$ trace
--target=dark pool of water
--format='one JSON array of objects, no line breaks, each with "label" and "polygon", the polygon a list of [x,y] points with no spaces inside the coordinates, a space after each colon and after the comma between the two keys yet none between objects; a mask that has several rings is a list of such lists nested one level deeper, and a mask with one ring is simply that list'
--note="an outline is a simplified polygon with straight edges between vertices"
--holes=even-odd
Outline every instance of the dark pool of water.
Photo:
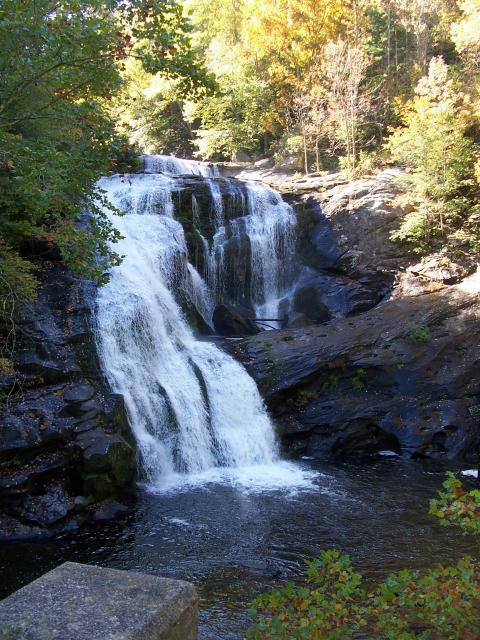
[{"label": "dark pool of water", "polygon": [[466,554],[478,556],[478,541],[462,536],[456,528],[442,528],[428,513],[428,502],[444,480],[444,470],[398,459],[382,459],[366,464],[317,465],[310,467],[319,472],[314,488],[296,493],[273,491],[249,493],[224,484],[193,488],[183,493],[158,496],[140,493],[136,510],[126,525],[96,525],[51,541],[0,546],[0,598],[66,560],[71,560],[186,579],[196,583],[201,597],[201,640],[239,640],[250,623],[245,611],[248,602],[259,592],[301,574],[304,560],[316,556],[324,548],[337,548],[351,555],[356,568],[372,579],[402,567],[428,567],[438,562],[451,563]]}]

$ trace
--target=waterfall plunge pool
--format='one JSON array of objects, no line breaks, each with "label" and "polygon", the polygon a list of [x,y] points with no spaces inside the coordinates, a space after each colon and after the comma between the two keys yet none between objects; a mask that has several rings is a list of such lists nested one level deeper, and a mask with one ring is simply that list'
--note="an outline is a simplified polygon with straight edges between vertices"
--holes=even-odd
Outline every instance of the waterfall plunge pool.
[{"label": "waterfall plunge pool", "polygon": [[296,463],[299,473],[310,481],[293,489],[265,487],[260,491],[239,481],[215,482],[215,477],[160,495],[140,490],[136,507],[124,524],[96,524],[53,540],[0,546],[0,597],[4,596],[66,560],[90,563],[194,581],[200,593],[200,640],[240,640],[249,625],[247,605],[257,593],[302,575],[304,560],[317,556],[322,549],[337,548],[351,555],[355,567],[368,578],[376,578],[403,567],[429,567],[439,562],[452,564],[463,555],[478,556],[478,541],[461,535],[456,528],[443,528],[428,512],[428,502],[443,482],[445,469],[435,466],[386,457],[366,463],[319,464],[309,460]]}]

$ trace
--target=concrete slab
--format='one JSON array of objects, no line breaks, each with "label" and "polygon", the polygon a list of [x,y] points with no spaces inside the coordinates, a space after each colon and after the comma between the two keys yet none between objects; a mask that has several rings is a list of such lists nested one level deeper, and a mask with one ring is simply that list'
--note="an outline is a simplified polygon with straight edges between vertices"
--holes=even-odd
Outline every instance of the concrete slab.
[{"label": "concrete slab", "polygon": [[68,562],[41,577],[0,602],[0,640],[196,640],[198,600],[194,587],[190,583],[154,576]]}]

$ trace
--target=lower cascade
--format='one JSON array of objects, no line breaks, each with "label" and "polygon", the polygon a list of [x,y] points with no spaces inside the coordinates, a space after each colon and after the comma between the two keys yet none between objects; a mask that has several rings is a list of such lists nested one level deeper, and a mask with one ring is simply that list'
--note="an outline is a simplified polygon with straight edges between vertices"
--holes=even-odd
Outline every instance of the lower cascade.
[{"label": "lower cascade", "polygon": [[[125,257],[121,265],[112,269],[109,283],[98,291],[96,315],[98,350],[105,374],[113,390],[124,396],[131,425],[137,440],[147,483],[152,487],[165,485],[215,469],[238,469],[270,465],[279,459],[273,427],[255,383],[240,364],[210,341],[197,338],[189,324],[182,300],[187,300],[209,325],[215,304],[229,301],[227,291],[235,291],[238,299],[257,313],[276,314],[288,288],[287,268],[292,252],[295,216],[277,193],[267,187],[203,175],[194,177],[199,187],[207,187],[212,195],[209,230],[201,238],[203,270],[201,274],[191,258],[188,235],[200,236],[198,196],[188,191],[192,177],[173,175],[193,165],[156,159],[147,162],[148,173],[104,178],[100,184],[110,202],[126,214],[122,216],[107,213],[123,237],[115,249]],[[234,266],[227,264],[227,245],[240,237],[248,240],[248,276],[239,289]],[[192,227],[188,228],[177,205],[186,192],[189,198]],[[220,186],[231,196],[230,205],[221,198]],[[162,172],[152,173],[157,166]]]}]

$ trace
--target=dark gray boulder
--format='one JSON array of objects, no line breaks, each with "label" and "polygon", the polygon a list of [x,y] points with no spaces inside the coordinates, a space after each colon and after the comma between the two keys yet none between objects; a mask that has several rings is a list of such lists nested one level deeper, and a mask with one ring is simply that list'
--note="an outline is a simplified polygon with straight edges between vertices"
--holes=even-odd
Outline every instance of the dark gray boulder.
[{"label": "dark gray boulder", "polygon": [[238,310],[230,305],[223,304],[217,306],[213,315],[213,321],[216,332],[221,336],[230,337],[235,337],[258,334],[260,330],[256,324],[250,319],[241,314]]},{"label": "dark gray boulder", "polygon": [[316,287],[304,287],[296,290],[293,303],[295,312],[304,316],[314,323],[319,324],[328,321],[332,317],[329,309],[322,301],[321,293]]}]

